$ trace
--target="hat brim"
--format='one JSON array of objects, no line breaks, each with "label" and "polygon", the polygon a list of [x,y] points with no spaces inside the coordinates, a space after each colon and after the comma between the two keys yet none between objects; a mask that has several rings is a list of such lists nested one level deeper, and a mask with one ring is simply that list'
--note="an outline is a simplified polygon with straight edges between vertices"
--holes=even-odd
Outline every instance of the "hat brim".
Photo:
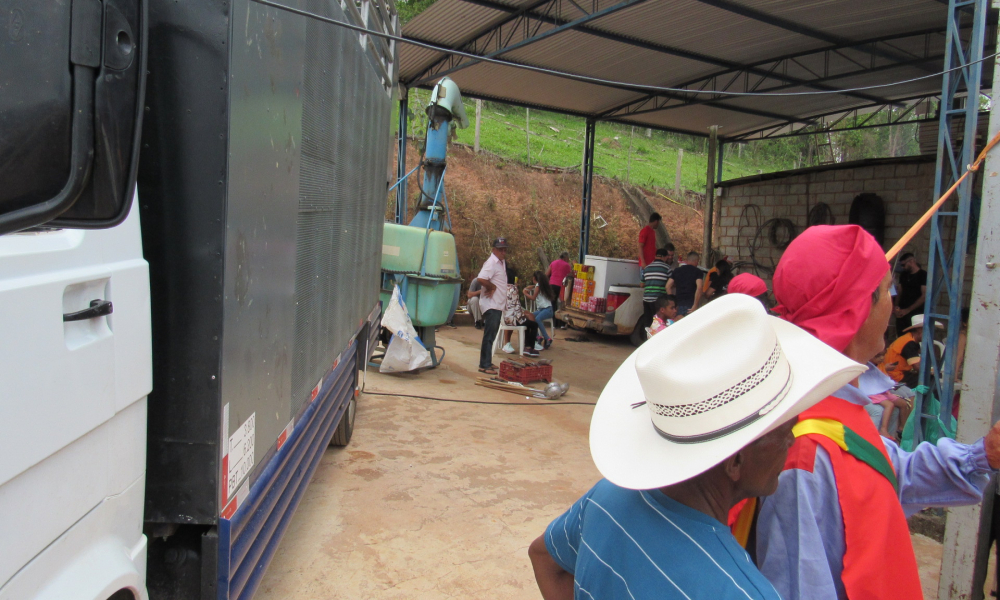
[{"label": "hat brim", "polygon": [[[912,325],[904,329],[903,333],[911,331],[917,329],[923,329],[923,323],[917,325]],[[944,328],[943,324],[936,320],[934,324],[936,329],[943,330]]]},{"label": "hat brim", "polygon": [[[636,352],[629,356],[612,377],[604,389],[594,410],[590,432],[591,453],[597,467],[604,477],[620,487],[639,490],[659,488],[687,480],[706,471],[781,424],[817,403],[862,373],[867,368],[853,361],[798,327],[775,317],[769,317],[790,367],[793,381],[787,394],[774,409],[741,429],[717,439],[695,443],[678,443],[667,440],[654,429],[647,406],[632,408],[632,404],[645,400],[635,367]],[[714,367],[706,359],[706,370]]]}]

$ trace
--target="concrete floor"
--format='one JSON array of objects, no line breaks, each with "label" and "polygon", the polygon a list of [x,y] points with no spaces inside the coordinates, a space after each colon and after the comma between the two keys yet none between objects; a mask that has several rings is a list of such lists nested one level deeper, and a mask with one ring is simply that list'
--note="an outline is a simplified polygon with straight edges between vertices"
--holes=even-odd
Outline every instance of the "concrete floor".
[{"label": "concrete floor", "polygon": [[[589,456],[588,438],[591,406],[506,406],[462,404],[366,393],[360,397],[353,440],[347,448],[327,450],[255,598],[260,600],[347,599],[540,598],[527,557],[527,545],[600,477]],[[448,353],[441,367],[416,375],[387,376],[370,369],[365,390],[466,400],[546,403],[474,386],[481,332],[467,326],[439,331],[438,342]],[[591,343],[567,341],[583,333],[559,331],[553,348],[542,355],[554,359],[554,376],[573,385],[564,401],[595,402],[603,386],[632,349],[623,338],[590,337]],[[942,546],[923,536],[913,536],[927,598],[935,598]]]}]

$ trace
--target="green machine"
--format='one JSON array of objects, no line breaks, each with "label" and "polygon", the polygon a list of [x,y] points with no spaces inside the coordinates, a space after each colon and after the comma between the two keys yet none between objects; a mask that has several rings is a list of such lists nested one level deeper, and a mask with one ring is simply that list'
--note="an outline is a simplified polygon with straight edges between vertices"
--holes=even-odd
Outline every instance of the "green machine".
[{"label": "green machine", "polygon": [[[467,127],[468,123],[458,86],[446,76],[434,86],[426,112],[429,120],[424,147],[424,153],[416,168],[424,171],[416,214],[407,226],[401,223],[405,215],[405,181],[413,171],[401,177],[394,187],[403,185],[403,193],[397,195],[397,203],[403,200],[402,206],[397,205],[396,222],[384,223],[381,268],[382,274],[381,299],[385,308],[397,285],[410,318],[420,337],[421,342],[431,353],[433,365],[437,366],[444,358],[444,350],[435,344],[435,327],[449,321],[458,306],[461,283],[455,240],[452,234],[446,194],[443,185],[446,168],[447,141],[452,127]],[[405,131],[405,110],[401,110],[401,131]],[[405,144],[401,144],[401,156],[405,162]]]}]

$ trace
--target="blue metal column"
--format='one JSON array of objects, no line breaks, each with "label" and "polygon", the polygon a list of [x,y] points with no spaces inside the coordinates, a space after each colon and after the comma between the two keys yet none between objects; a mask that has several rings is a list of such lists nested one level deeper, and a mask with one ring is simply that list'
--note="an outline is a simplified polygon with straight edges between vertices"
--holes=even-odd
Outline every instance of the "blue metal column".
[{"label": "blue metal column", "polygon": [[588,119],[586,123],[583,169],[583,186],[581,216],[581,225],[579,251],[579,263],[583,264],[589,248],[593,174],[596,131],[596,120]]},{"label": "blue metal column", "polygon": [[[960,314],[962,305],[969,218],[973,178],[969,177],[958,188],[955,194],[957,206],[954,210],[936,213],[931,220],[930,245],[927,266],[927,290],[924,309],[925,318],[921,356],[920,383],[931,390],[926,394],[917,394],[913,410],[920,418],[920,425],[939,420],[946,425],[950,423],[956,370],[955,357],[960,327]],[[938,197],[954,183],[974,160],[981,79],[981,70],[988,6],[987,0],[950,0],[949,4],[943,81],[939,119],[938,147],[934,199]],[[947,330],[944,358],[939,362],[933,345],[935,322],[944,322]],[[952,137],[953,118],[964,116],[964,133],[960,144],[956,146]],[[971,14],[973,25],[971,33],[966,44],[960,35],[961,19]],[[940,401],[940,411],[925,415],[924,404],[932,395]],[[946,226],[953,224],[955,232],[953,243],[947,243]],[[914,443],[923,440],[923,427],[914,427]],[[960,92],[968,92],[965,97],[957,97]]]},{"label": "blue metal column", "polygon": [[397,166],[397,181],[399,181],[396,193],[395,223],[400,224],[405,222],[408,210],[407,203],[406,158],[408,123],[408,92],[404,90],[399,101],[399,124]]}]

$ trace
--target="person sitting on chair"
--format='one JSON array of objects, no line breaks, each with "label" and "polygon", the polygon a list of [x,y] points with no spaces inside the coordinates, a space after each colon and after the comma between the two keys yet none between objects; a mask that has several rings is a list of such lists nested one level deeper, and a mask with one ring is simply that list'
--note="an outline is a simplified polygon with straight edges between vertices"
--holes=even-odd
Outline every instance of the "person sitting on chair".
[{"label": "person sitting on chair", "polygon": [[[516,271],[513,267],[507,266],[507,272],[508,288],[506,298],[506,305],[503,318],[505,326],[525,326],[523,356],[538,357],[538,352],[534,348],[534,343],[538,333],[538,325],[533,314],[524,311],[521,306],[515,281]],[[514,347],[510,347],[508,353],[512,353]]]}]

